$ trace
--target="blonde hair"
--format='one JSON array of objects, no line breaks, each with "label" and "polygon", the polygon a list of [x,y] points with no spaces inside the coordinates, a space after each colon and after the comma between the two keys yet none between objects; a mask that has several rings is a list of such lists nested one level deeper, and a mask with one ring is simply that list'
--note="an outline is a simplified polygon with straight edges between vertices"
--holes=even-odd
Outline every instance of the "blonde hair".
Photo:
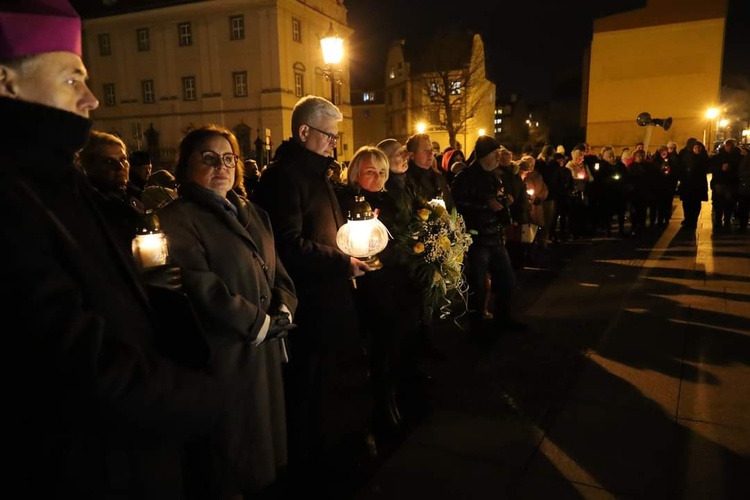
[{"label": "blonde hair", "polygon": [[361,147],[356,151],[349,164],[347,172],[347,179],[349,186],[359,188],[358,179],[360,167],[361,163],[369,159],[374,165],[385,167],[386,172],[385,179],[387,181],[389,174],[389,160],[384,151],[374,146],[367,145]]}]

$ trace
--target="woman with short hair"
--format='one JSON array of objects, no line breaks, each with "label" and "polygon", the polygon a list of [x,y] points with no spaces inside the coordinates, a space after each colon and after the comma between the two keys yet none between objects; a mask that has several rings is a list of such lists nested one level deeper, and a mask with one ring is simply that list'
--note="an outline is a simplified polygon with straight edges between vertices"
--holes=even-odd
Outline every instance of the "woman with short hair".
[{"label": "woman with short hair", "polygon": [[239,145],[234,135],[224,127],[209,125],[191,131],[182,140],[175,172],[179,197],[158,211],[161,225],[168,239],[171,260],[181,268],[183,289],[192,301],[211,350],[210,367],[232,391],[234,401],[227,418],[208,441],[198,444],[189,458],[205,462],[209,478],[205,483],[191,485],[201,498],[236,498],[257,494],[272,485],[287,462],[286,418],[282,377],[282,363],[284,359],[284,340],[297,304],[295,287],[276,253],[270,220],[266,212],[235,191],[242,178],[242,164]]}]

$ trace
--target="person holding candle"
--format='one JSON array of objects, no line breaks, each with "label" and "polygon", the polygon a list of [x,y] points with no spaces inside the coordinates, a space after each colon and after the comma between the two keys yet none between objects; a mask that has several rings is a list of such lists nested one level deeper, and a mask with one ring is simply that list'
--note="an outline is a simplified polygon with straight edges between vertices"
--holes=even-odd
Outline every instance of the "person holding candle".
[{"label": "person holding candle", "polygon": [[567,162],[566,167],[570,172],[572,179],[571,188],[568,194],[568,202],[570,230],[571,236],[575,238],[583,236],[589,228],[589,209],[588,186],[594,181],[594,177],[584,159],[585,154],[583,150],[579,149],[574,149],[571,153],[571,160]]},{"label": "person holding candle", "polygon": [[[411,278],[402,248],[392,241],[379,256],[384,268],[359,278],[355,298],[360,326],[367,342],[370,367],[370,381],[373,397],[372,429],[377,442],[387,441],[400,436],[408,419],[413,423],[414,414],[406,415],[400,402],[412,403],[423,394],[412,393],[413,385],[408,383],[418,368],[418,346],[412,344],[419,329],[422,303],[421,292]],[[354,155],[348,168],[348,186],[339,190],[339,199],[343,209],[350,207],[355,195],[363,196],[382,223],[395,235],[406,230],[414,209],[412,196],[404,191],[386,189],[390,177],[389,160],[385,153],[377,147],[363,146]],[[393,162],[397,163],[401,156],[397,155]]]},{"label": "person holding candle", "polygon": [[267,213],[234,190],[243,174],[239,145],[234,135],[224,127],[208,125],[190,131],[181,141],[175,173],[179,197],[159,211],[161,226],[170,242],[170,259],[182,270],[183,289],[193,302],[211,350],[210,369],[233,388],[234,399],[228,418],[208,443],[192,452],[210,454],[210,469],[216,471],[216,478],[195,488],[205,488],[204,498],[236,498],[255,494],[272,487],[287,461],[284,396],[282,369],[286,349],[284,337],[295,326],[291,321],[297,302],[295,287],[277,255],[270,220]]},{"label": "person holding candle", "polygon": [[96,200],[102,208],[109,222],[121,236],[124,243],[128,246],[135,235],[135,231],[144,213],[144,206],[137,194],[130,189],[129,182],[130,165],[126,147],[123,141],[115,135],[95,130],[92,130],[85,146],[78,154],[79,167],[84,171],[99,195]]},{"label": "person holding candle", "polygon": [[647,214],[655,177],[653,165],[646,160],[646,153],[643,149],[634,151],[633,156],[633,161],[628,170],[628,181],[630,185],[630,206],[631,236],[636,236],[645,230],[646,226]]},{"label": "person holding candle", "polygon": [[[466,274],[469,286],[469,304],[470,336],[480,343],[493,343],[502,332],[522,331],[526,326],[512,316],[512,303],[516,285],[516,278],[511,259],[504,243],[504,230],[511,222],[509,193],[502,177],[495,174],[496,170],[502,166],[505,149],[491,136],[479,136],[474,147],[474,159],[465,171],[458,175],[454,182],[453,191],[459,213],[463,216],[468,230],[472,233],[472,243],[469,248],[466,260]],[[494,312],[491,324],[485,321],[484,308],[490,294],[490,309]],[[490,276],[491,290],[486,287],[486,277]]]},{"label": "person holding candle", "polygon": [[7,432],[2,444],[7,457],[3,487],[24,497],[57,498],[184,499],[184,476],[202,471],[185,471],[182,459],[185,443],[210,431],[225,414],[226,389],[204,370],[187,368],[163,354],[154,308],[137,274],[129,248],[123,249],[96,200],[99,195],[73,161],[76,152],[86,144],[92,124],[89,114],[99,103],[86,84],[87,72],[81,58],[81,20],[67,0],[26,0],[0,4],[0,115],[5,125],[0,140],[0,262],[0,310],[5,318],[16,319],[4,337],[3,386]]}]

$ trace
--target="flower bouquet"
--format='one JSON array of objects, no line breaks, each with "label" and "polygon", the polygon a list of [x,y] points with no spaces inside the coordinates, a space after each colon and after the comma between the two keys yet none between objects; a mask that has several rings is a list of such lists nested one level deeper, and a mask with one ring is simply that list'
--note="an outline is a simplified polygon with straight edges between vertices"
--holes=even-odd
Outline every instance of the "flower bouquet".
[{"label": "flower bouquet", "polygon": [[405,230],[396,236],[396,240],[403,246],[408,259],[408,266],[412,277],[422,291],[425,306],[440,311],[440,317],[445,319],[450,313],[451,298],[455,292],[466,305],[467,286],[463,274],[463,259],[472,241],[471,236],[467,231],[463,217],[453,209],[450,214],[439,204],[422,204],[414,213]]}]

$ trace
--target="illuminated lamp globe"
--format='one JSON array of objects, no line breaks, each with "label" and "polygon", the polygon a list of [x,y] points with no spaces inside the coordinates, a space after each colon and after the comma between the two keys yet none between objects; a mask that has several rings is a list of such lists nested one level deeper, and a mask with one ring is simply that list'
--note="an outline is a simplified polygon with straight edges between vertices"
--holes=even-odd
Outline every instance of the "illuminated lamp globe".
[{"label": "illuminated lamp globe", "polygon": [[386,248],[389,236],[387,229],[374,215],[370,206],[363,196],[355,196],[353,205],[347,216],[347,222],[338,230],[336,240],[338,247],[346,254],[364,261],[371,267],[375,269],[382,269],[382,263],[376,255]]}]

